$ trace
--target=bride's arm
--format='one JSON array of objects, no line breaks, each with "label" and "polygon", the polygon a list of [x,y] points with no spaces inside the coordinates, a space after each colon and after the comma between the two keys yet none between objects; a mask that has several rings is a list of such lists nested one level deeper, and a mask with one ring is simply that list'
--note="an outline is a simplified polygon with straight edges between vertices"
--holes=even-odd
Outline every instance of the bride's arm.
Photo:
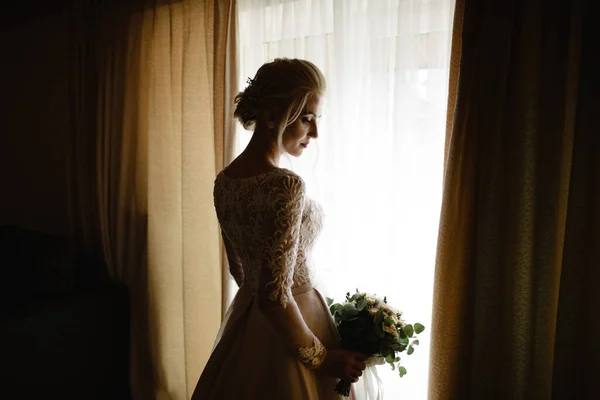
[{"label": "bride's arm", "polygon": [[291,290],[298,249],[302,214],[304,206],[305,194],[304,182],[296,175],[286,175],[277,180],[269,193],[273,201],[273,206],[270,212],[271,217],[267,224],[269,230],[264,233],[267,237],[259,283],[258,299],[259,307],[291,351],[307,366],[314,369],[320,366],[326,354],[326,350],[319,340],[307,326],[293,297]]},{"label": "bride's arm", "polygon": [[363,354],[340,349],[327,350],[306,324],[292,294],[291,289],[298,250],[302,215],[305,199],[305,190],[304,183],[297,175],[284,176],[281,181],[270,190],[269,194],[274,199],[271,213],[270,232],[262,232],[267,235],[259,282],[258,299],[260,308],[289,349],[296,357],[310,369],[320,369],[329,375],[349,381],[356,381],[364,369],[366,356]]},{"label": "bride's arm", "polygon": [[224,244],[229,265],[229,270],[239,288],[244,282],[245,276],[241,260],[235,252],[231,243],[222,230],[222,236]]}]

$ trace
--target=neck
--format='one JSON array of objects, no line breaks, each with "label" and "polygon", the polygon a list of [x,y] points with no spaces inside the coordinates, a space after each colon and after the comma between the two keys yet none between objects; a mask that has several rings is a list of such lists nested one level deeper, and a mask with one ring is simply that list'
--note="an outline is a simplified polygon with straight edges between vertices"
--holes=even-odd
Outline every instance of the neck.
[{"label": "neck", "polygon": [[278,147],[272,130],[266,127],[257,126],[248,145],[242,154],[243,154],[245,158],[250,159],[254,162],[262,164],[269,164],[275,167],[279,166],[281,156],[281,152]]}]

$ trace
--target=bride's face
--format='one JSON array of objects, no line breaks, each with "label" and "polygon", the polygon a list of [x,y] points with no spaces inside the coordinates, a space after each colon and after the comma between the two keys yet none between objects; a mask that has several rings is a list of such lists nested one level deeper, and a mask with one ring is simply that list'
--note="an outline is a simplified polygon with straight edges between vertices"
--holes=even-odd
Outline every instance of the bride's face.
[{"label": "bride's face", "polygon": [[305,107],[298,118],[289,126],[284,130],[282,137],[282,146],[287,153],[298,158],[309,145],[312,139],[316,139],[318,135],[317,121],[320,116],[321,95],[314,95],[309,98]]}]

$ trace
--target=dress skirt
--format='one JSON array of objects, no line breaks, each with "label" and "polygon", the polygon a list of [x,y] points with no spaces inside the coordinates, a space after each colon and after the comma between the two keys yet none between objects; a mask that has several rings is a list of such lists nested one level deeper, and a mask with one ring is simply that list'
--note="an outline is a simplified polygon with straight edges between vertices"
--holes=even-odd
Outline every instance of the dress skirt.
[{"label": "dress skirt", "polygon": [[[296,358],[284,345],[276,332],[259,308],[255,297],[249,288],[242,284],[226,316],[217,339],[216,345],[195,389],[192,400],[322,400],[344,399],[334,391],[338,380],[309,369]],[[306,323],[311,330],[328,349],[339,348],[339,337],[332,317],[322,295],[309,283],[292,289],[295,300]],[[349,398],[354,400],[354,392]]]}]

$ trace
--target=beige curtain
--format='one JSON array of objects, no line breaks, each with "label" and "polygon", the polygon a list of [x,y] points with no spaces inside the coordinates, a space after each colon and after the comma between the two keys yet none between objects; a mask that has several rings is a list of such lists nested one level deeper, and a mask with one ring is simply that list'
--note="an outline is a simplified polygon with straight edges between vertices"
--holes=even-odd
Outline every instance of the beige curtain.
[{"label": "beige curtain", "polygon": [[598,397],[600,382],[594,374],[600,364],[600,291],[596,290],[600,279],[600,160],[600,141],[596,116],[600,111],[596,98],[600,85],[594,59],[597,50],[590,3],[580,0],[568,2],[465,0],[457,1],[450,86],[449,119],[444,190],[435,280],[429,389],[429,399],[590,399]]},{"label": "beige curtain", "polygon": [[227,279],[222,274],[223,261],[218,226],[213,210],[212,185],[217,172],[230,155],[232,115],[228,102],[232,99],[231,89],[235,88],[235,20],[230,2],[187,0],[104,5],[90,0],[73,6],[72,27],[78,38],[73,50],[75,58],[72,83],[73,143],[70,176],[74,233],[89,248],[100,249],[112,277],[130,286],[132,306],[132,396],[136,399],[188,399],[211,351],[221,319]]},{"label": "beige curtain", "polygon": [[148,146],[148,281],[151,296],[150,317],[153,328],[153,358],[157,365],[159,394],[158,398],[173,399],[189,398],[212,349],[212,345],[220,324],[222,309],[222,276],[219,231],[213,207],[212,188],[217,171],[223,166],[226,123],[224,101],[226,97],[224,64],[227,53],[225,43],[230,7],[221,2],[191,0],[157,5],[144,14],[144,36],[148,54],[142,58],[147,60],[149,69]]}]

